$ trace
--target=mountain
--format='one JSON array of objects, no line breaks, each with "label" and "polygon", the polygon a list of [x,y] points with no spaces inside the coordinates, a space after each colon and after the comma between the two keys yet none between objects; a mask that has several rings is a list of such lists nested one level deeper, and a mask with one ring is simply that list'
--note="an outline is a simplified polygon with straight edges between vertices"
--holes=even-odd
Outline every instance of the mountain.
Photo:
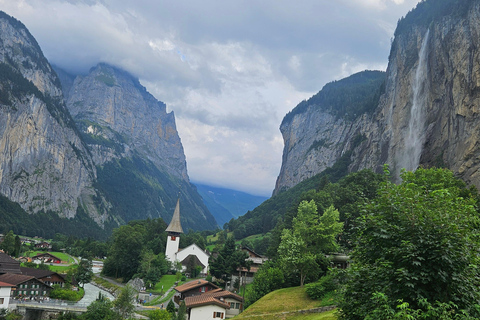
[{"label": "mountain", "polygon": [[[442,166],[452,170],[467,183],[480,187],[480,148],[479,142],[480,123],[478,115],[480,111],[480,13],[480,1],[441,0],[437,1],[427,0],[421,2],[398,23],[390,54],[386,74],[364,72],[329,85],[310,100],[302,102],[284,118],[281,128],[285,143],[282,166],[274,194],[287,190],[305,179],[316,175],[346,156],[350,173],[367,167],[380,173],[384,164],[389,164],[391,171],[397,178],[402,168],[413,170],[419,166]],[[370,87],[370,92],[357,96],[355,87]],[[326,90],[334,88],[337,101],[333,101]]]},{"label": "mountain", "polygon": [[216,220],[219,226],[222,226],[229,221],[242,215],[255,208],[269,198],[265,197],[252,195],[242,192],[224,188],[219,188],[196,183],[195,185],[205,204]]},{"label": "mountain", "polygon": [[117,68],[103,64],[96,66],[86,76],[74,76],[57,69],[60,78],[43,54],[37,42],[22,23],[0,11],[0,223],[3,228],[15,229],[17,233],[37,235],[41,226],[42,236],[52,236],[57,232],[67,232],[79,236],[104,237],[112,228],[130,220],[161,217],[167,221],[172,217],[177,197],[181,199],[184,228],[198,230],[215,228],[217,224],[188,178],[183,148],[177,132],[173,113],[167,113],[165,105],[149,94],[136,78]]}]

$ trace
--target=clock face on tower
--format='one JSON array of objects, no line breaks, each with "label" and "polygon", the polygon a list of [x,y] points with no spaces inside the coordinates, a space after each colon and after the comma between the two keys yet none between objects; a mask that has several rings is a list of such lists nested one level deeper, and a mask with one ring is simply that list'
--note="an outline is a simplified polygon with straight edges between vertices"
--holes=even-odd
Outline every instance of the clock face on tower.
[{"label": "clock face on tower", "polygon": [[173,236],[172,234],[171,239],[173,241],[175,241],[176,240],[176,236]]}]

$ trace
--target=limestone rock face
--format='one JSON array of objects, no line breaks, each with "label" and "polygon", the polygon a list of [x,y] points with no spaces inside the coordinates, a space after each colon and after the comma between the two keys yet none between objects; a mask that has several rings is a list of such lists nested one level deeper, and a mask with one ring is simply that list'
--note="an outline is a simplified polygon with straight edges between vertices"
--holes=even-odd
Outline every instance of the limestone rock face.
[{"label": "limestone rock face", "polygon": [[[165,104],[155,99],[136,79],[126,72],[106,64],[100,64],[90,70],[89,75],[76,77],[72,87],[67,94],[67,106],[82,132],[92,139],[86,142],[92,145],[91,149],[96,165],[100,165],[117,157],[129,156],[132,149],[152,162],[158,167],[168,171],[175,176],[188,182],[185,156],[182,144],[176,128],[173,112],[167,113]],[[114,142],[112,146],[100,143],[101,140]]]},{"label": "limestone rock face", "polygon": [[[466,182],[480,188],[480,117],[480,4],[473,0],[462,13],[448,14],[438,17],[431,23],[415,23],[397,32],[393,42],[386,75],[385,90],[374,113],[361,115],[352,120],[339,119],[335,120],[329,112],[315,110],[313,106],[294,116],[293,120],[282,125],[281,129],[285,143],[282,167],[274,194],[291,187],[305,179],[319,173],[336,162],[345,151],[351,150],[349,171],[355,171],[367,167],[379,172],[384,164],[389,164],[391,171],[398,176],[402,168],[413,170],[420,166],[445,166],[452,170]],[[354,139],[359,135],[363,137],[359,143],[353,144]]]},{"label": "limestone rock face", "polygon": [[82,205],[97,222],[101,223],[104,217],[99,211],[91,207],[91,197],[96,195],[96,191],[91,187],[96,175],[96,170],[83,142],[77,134],[75,126],[63,102],[60,82],[34,39],[22,23],[0,12],[0,66],[1,70],[0,92],[0,193],[17,202],[29,213],[53,211],[64,217],[74,217],[78,206]]}]

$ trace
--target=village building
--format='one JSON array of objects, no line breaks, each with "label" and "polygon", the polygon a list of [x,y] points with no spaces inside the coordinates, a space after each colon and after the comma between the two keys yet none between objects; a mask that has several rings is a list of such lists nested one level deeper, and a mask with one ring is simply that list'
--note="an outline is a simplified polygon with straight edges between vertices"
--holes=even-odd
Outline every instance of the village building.
[{"label": "village building", "polygon": [[248,256],[245,260],[249,262],[250,268],[241,267],[236,269],[238,273],[233,275],[230,284],[231,289],[238,278],[240,285],[252,283],[255,275],[258,271],[261,266],[269,259],[255,252],[251,249],[245,246],[240,249],[248,254]]},{"label": "village building", "polygon": [[183,300],[186,305],[188,317],[189,320],[222,319],[231,318],[239,314],[243,307],[243,298],[236,294],[222,289],[206,280],[194,280],[176,287],[175,289],[179,294],[174,297],[175,302],[178,304]]},{"label": "village building", "polygon": [[48,296],[50,291],[52,290],[52,287],[37,279],[33,276],[18,274],[7,273],[0,275],[0,282],[5,282],[14,285],[15,287],[11,292],[11,297],[26,297],[30,298],[44,296]]},{"label": "village building", "polygon": [[6,273],[19,274],[21,273],[20,268],[20,262],[17,261],[12,258],[7,254],[2,252],[0,252],[0,275]]},{"label": "village building", "polygon": [[35,249],[51,249],[52,247],[50,243],[43,241],[44,242],[39,242],[34,244]]},{"label": "village building", "polygon": [[167,241],[165,255],[167,259],[173,263],[178,262],[182,263],[182,270],[186,270],[188,264],[192,262],[196,265],[202,267],[201,273],[205,275],[208,273],[208,262],[210,257],[209,253],[203,250],[197,245],[193,244],[183,249],[179,249],[180,237],[183,232],[180,220],[180,213],[179,198],[177,202],[172,219],[166,230],[167,234]]},{"label": "village building", "polygon": [[65,285],[65,280],[63,276],[55,272],[48,270],[37,269],[35,268],[20,267],[21,272],[23,275],[32,276],[50,286],[59,285],[60,287],[64,287]]},{"label": "village building", "polygon": [[12,288],[16,287],[15,286],[11,284],[4,282],[0,282],[0,309],[8,309],[9,305]]},{"label": "village building", "polygon": [[46,253],[40,253],[33,257],[32,258],[32,262],[39,264],[42,263],[61,263],[62,261],[61,259],[52,254],[48,252],[44,252]]}]

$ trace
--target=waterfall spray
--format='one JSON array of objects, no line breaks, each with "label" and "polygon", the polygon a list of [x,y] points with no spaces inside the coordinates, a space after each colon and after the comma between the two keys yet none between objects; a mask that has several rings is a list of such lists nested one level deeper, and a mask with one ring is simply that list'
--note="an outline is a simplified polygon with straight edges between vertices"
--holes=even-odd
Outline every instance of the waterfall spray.
[{"label": "waterfall spray", "polygon": [[429,30],[426,31],[419,53],[419,59],[412,86],[412,104],[410,112],[410,117],[404,141],[404,152],[400,156],[397,163],[397,168],[399,169],[404,168],[410,171],[417,169],[420,162],[420,158],[425,140],[425,122],[426,114],[427,92],[427,76],[428,72],[427,59],[428,57],[427,46],[429,35]]}]

